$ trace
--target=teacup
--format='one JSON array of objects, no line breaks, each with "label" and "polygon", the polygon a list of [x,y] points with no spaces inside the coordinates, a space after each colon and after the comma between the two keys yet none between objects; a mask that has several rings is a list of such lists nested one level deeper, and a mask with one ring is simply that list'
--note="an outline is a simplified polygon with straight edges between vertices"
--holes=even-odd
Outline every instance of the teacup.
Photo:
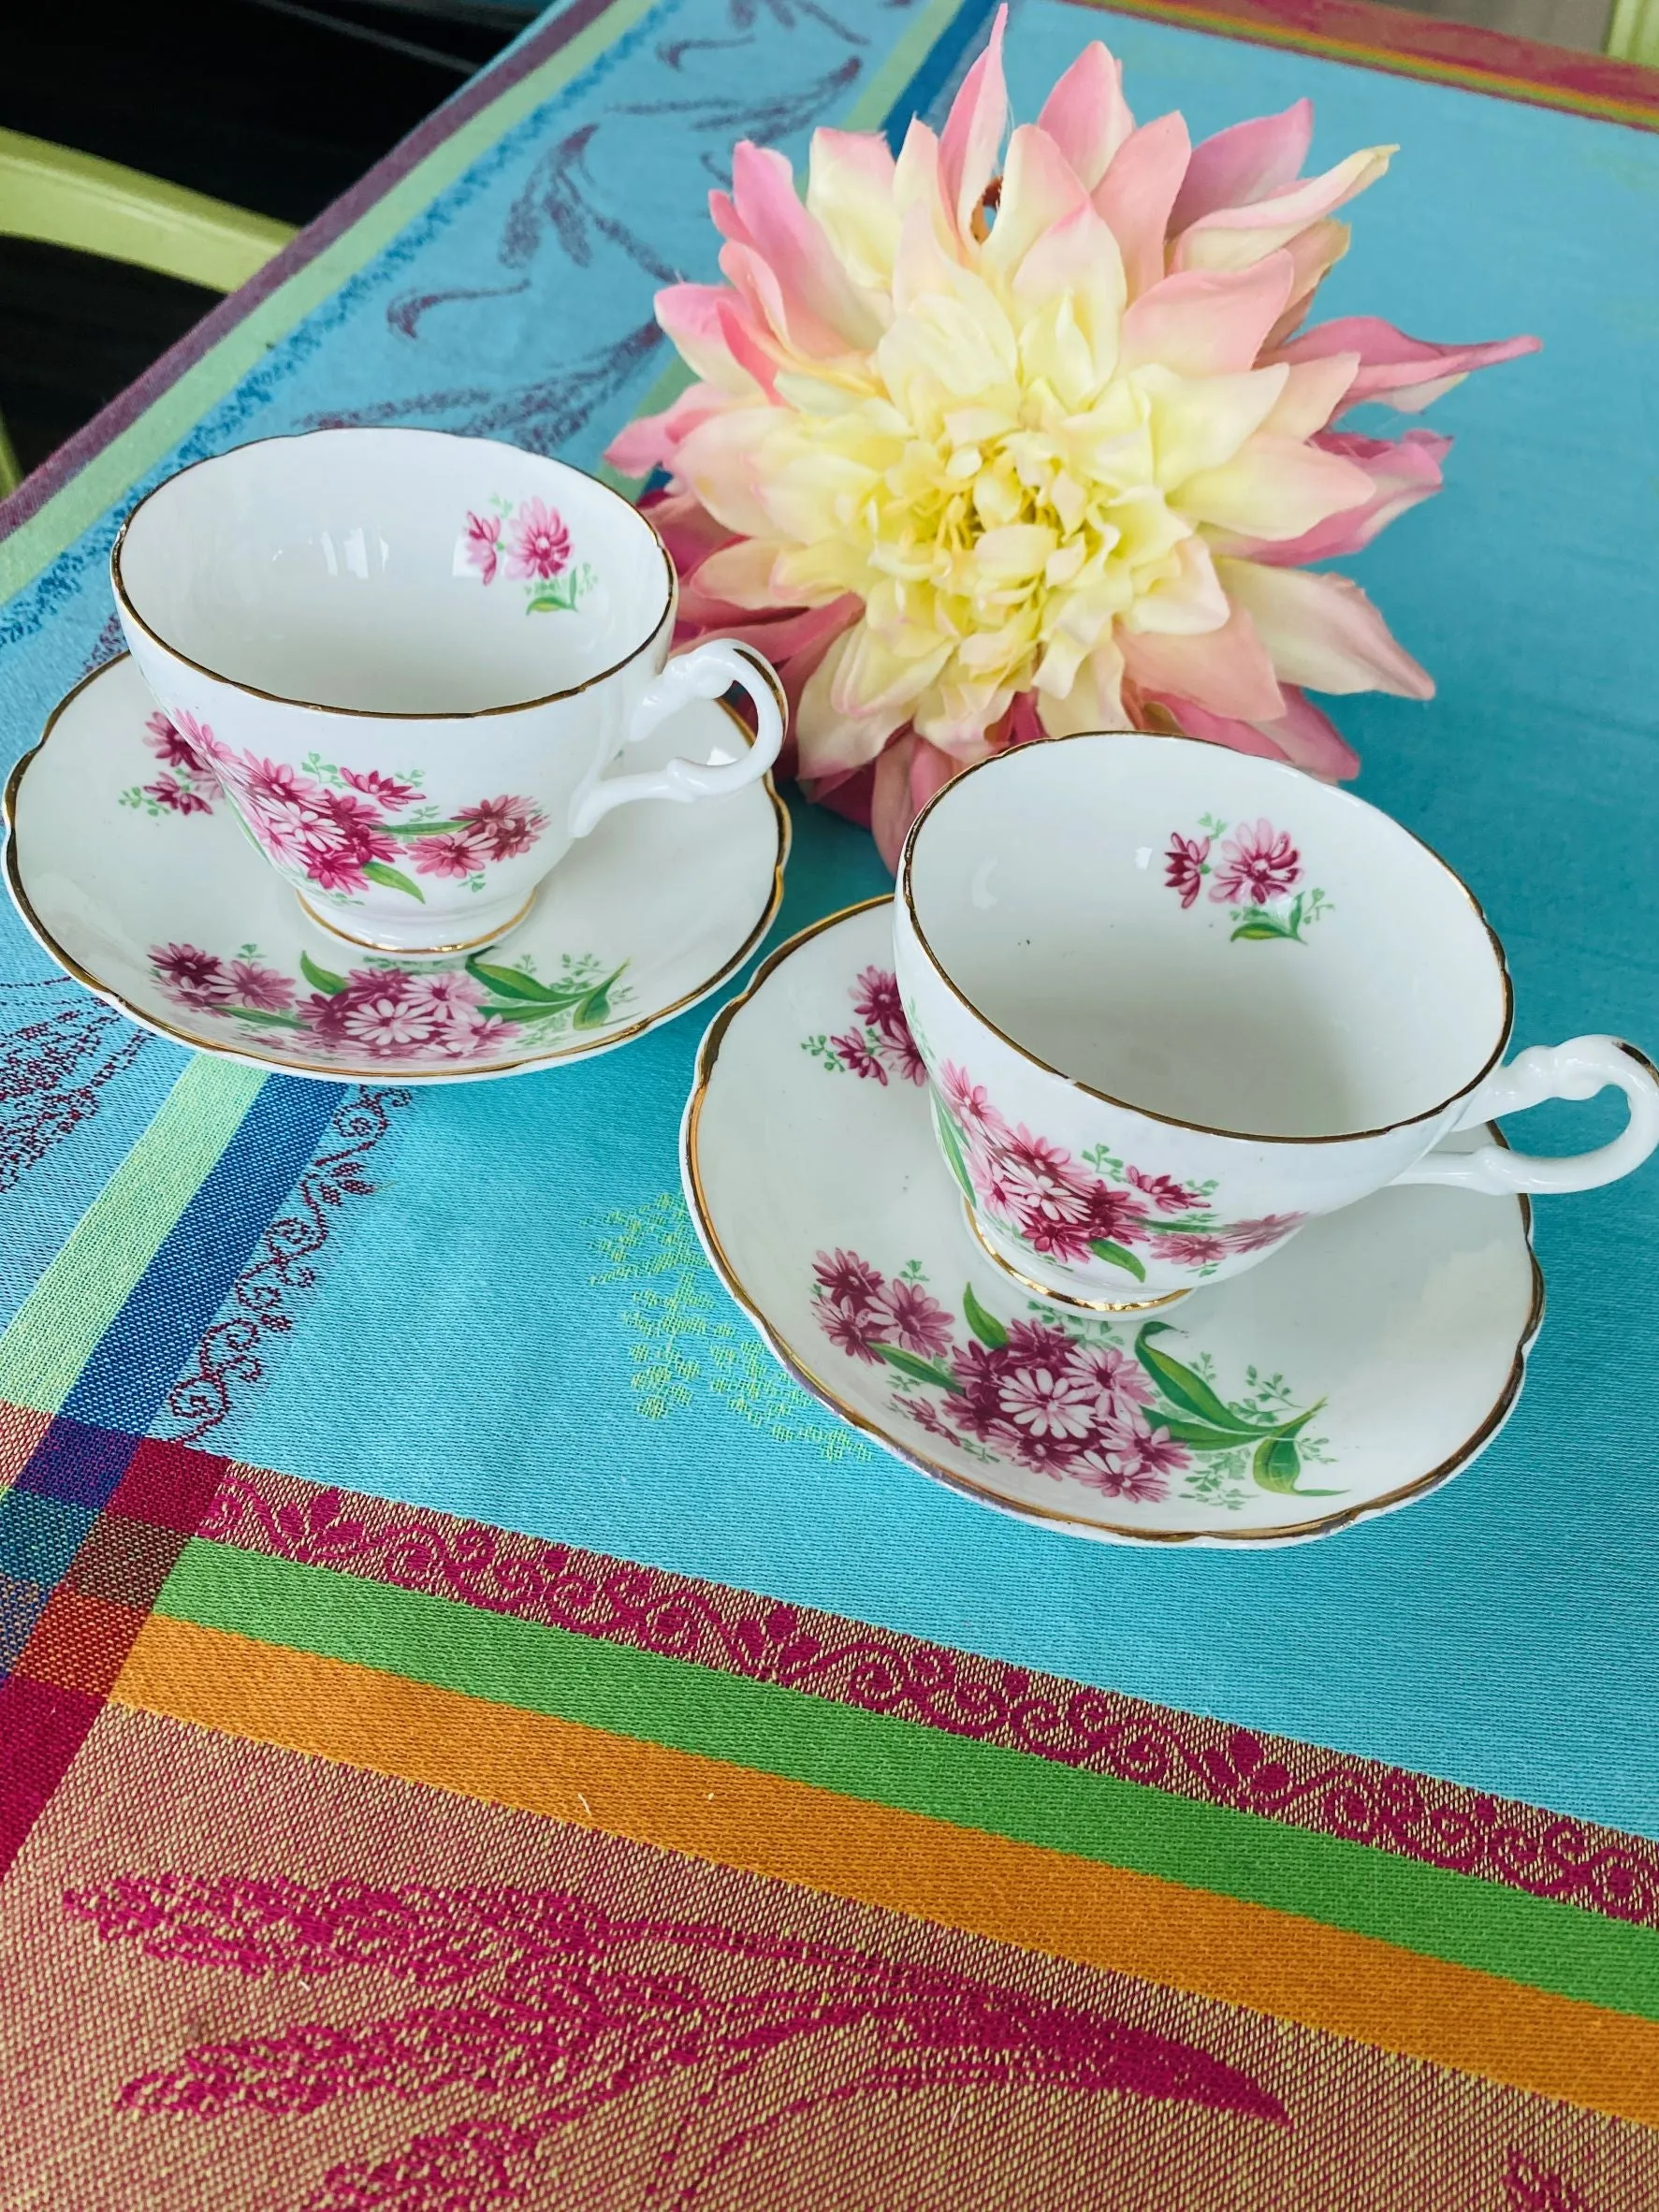
[{"label": "teacup", "polygon": [[[569,466],[494,442],[401,429],[327,430],[255,443],[190,467],[154,489],[129,516],[112,552],[113,590],[129,647],[175,736],[217,776],[254,841],[319,924],[355,943],[391,953],[452,952],[495,940],[513,925],[568,848],[618,805],[651,796],[684,801],[727,794],[764,776],[784,734],[778,681],[761,657],[730,641],[711,641],[668,663],[678,585],[654,527],[623,497]],[[617,755],[694,698],[719,698],[735,684],[753,701],[758,735],[746,749],[735,724],[730,755],[601,780]]]},{"label": "teacup", "polygon": [[[1659,1072],[1633,1047],[1603,1035],[1526,1052],[1504,1067],[1513,1000],[1502,949],[1467,887],[1428,847],[1375,808],[1283,765],[1185,738],[1087,735],[1004,750],[944,786],[914,822],[902,854],[895,907],[895,965],[903,1004],[927,1070],[938,1138],[982,1245],[1010,1274],[1041,1295],[1110,1311],[1163,1303],[1257,1264],[1304,1225],[1393,1183],[1444,1183],[1492,1194],[1585,1190],[1632,1171],[1659,1145]],[[1610,1084],[1627,1094],[1628,1125],[1613,1142],[1572,1157],[1533,1157],[1493,1143],[1439,1154],[1450,1132],[1552,1098],[1581,1099]]]}]

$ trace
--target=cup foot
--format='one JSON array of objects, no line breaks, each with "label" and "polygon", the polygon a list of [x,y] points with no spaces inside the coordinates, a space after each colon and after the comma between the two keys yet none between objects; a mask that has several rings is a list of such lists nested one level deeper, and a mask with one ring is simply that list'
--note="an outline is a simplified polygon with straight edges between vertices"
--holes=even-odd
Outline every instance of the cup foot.
[{"label": "cup foot", "polygon": [[297,901],[309,920],[332,938],[357,948],[395,957],[424,958],[476,951],[498,942],[526,918],[534,903],[534,893],[518,907],[498,914],[492,925],[478,933],[433,941],[415,941],[407,931],[375,933],[367,929],[359,933],[344,926],[342,921],[316,909],[302,894],[295,893]]},{"label": "cup foot", "polygon": [[1141,1312],[1171,1305],[1192,1295],[1190,1288],[1182,1288],[1136,1299],[1110,1300],[1087,1297],[1059,1289],[1022,1271],[993,1244],[964,1201],[962,1211],[968,1229],[982,1254],[1004,1273],[1023,1288],[1044,1301],[1085,1311],[1107,1314]]}]

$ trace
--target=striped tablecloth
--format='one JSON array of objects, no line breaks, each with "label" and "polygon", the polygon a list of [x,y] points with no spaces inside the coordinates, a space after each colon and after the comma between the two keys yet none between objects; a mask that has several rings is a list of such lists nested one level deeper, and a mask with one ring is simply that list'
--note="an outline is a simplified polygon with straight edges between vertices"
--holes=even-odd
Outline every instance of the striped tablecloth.
[{"label": "striped tablecloth", "polygon": [[[1105,1550],[989,1516],[869,1448],[778,1371],[701,1260],[677,1192],[674,1141],[701,1019],[690,1016],[615,1055],[514,1084],[440,1091],[309,1084],[180,1054],[58,978],[7,912],[0,935],[0,2205],[475,2212],[498,2205],[763,2212],[939,2206],[1630,2212],[1659,2202],[1659,1476],[1654,1448],[1659,1177],[1540,1211],[1550,1312],[1520,1414],[1486,1458],[1413,1510],[1273,1556]],[[1364,580],[1442,685],[1432,708],[1370,698],[1344,713],[1375,796],[1475,879],[1513,955],[1524,1037],[1659,1032],[1655,222],[1659,79],[1335,0],[1233,0],[1201,9],[1023,0],[1011,29],[1010,83],[1023,113],[1090,36],[1109,38],[1142,115],[1180,105],[1198,134],[1312,94],[1321,154],[1400,143],[1328,299],[1449,339],[1536,329],[1545,354],[1452,395],[1450,489],[1365,557]],[[988,22],[985,0],[568,0],[0,508],[0,735],[15,758],[63,691],[116,648],[105,560],[125,508],[179,463],[274,429],[392,420],[486,431],[588,464],[664,379],[652,289],[713,269],[704,198],[742,135],[802,153],[811,126],[937,121]],[[781,930],[883,887],[867,837],[802,813]]]}]

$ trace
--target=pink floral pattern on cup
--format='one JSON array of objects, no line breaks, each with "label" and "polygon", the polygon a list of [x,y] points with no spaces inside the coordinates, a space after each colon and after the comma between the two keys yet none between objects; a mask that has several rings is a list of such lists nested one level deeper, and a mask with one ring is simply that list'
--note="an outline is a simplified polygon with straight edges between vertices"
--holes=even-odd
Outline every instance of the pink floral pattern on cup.
[{"label": "pink floral pattern on cup", "polygon": [[526,614],[573,610],[596,580],[589,563],[573,564],[571,532],[559,512],[534,497],[515,504],[498,496],[491,499],[483,514],[468,511],[463,544],[466,561],[488,587],[502,575],[526,585]]},{"label": "pink floral pattern on cup", "polygon": [[326,763],[313,752],[299,768],[226,745],[188,712],[152,715],[145,739],[169,771],[155,782],[122,793],[121,803],[182,814],[210,813],[211,797],[227,793],[267,857],[330,895],[353,900],[372,886],[426,901],[418,878],[461,880],[473,894],[486,890],[493,866],[529,853],[546,827],[546,816],[528,798],[507,794],[475,801],[446,820],[423,797],[421,771],[395,775]]},{"label": "pink floral pattern on cup", "polygon": [[1323,1440],[1306,1433],[1319,1404],[1298,1410],[1283,1377],[1248,1373],[1244,1396],[1224,1400],[1206,1366],[1183,1364],[1156,1341],[1173,1332],[1165,1322],[1144,1322],[1128,1346],[1113,1324],[1036,1307],[1029,1317],[1003,1322],[965,1285],[961,1298],[967,1332],[930,1290],[918,1261],[889,1278],[854,1251],[839,1248],[816,1255],[812,1297],[820,1327],[831,1344],[851,1360],[890,1370],[911,1388],[893,1394],[892,1406],[919,1430],[986,1463],[1012,1463],[1057,1480],[1069,1477],[1111,1497],[1149,1505],[1167,1499],[1173,1477],[1193,1496],[1240,1506],[1244,1478],[1277,1493],[1332,1495],[1298,1487],[1304,1463],[1326,1458]]},{"label": "pink floral pattern on cup", "polygon": [[245,1041],[308,1059],[438,1065],[498,1057],[506,1048],[569,1029],[598,1030],[615,1020],[629,993],[618,987],[627,963],[607,973],[592,956],[566,960],[556,982],[542,982],[524,968],[505,968],[475,956],[459,965],[422,972],[386,961],[337,974],[300,953],[298,980],[269,965],[251,943],[228,958],[182,942],[151,947],[151,974],[175,1006],[191,1014],[208,1016]]},{"label": "pink floral pattern on cup", "polygon": [[1236,825],[1229,836],[1226,822],[1206,814],[1193,836],[1173,832],[1164,856],[1166,886],[1177,894],[1184,911],[1195,907],[1208,883],[1208,901],[1230,909],[1231,940],[1276,939],[1304,943],[1304,930],[1333,910],[1322,889],[1306,887],[1303,859],[1288,832],[1275,827],[1267,818]]},{"label": "pink floral pattern on cup", "polygon": [[[1296,1212],[1225,1222],[1216,1213],[1215,1182],[1185,1184],[1167,1173],[1142,1169],[1099,1145],[1079,1158],[1046,1137],[1009,1122],[968,1071],[946,1060],[934,1093],[935,1116],[945,1156],[969,1202],[1011,1241],[1051,1262],[1070,1267],[1101,1259],[1143,1281],[1146,1257],[1192,1271],[1195,1282],[1213,1274],[1225,1257],[1268,1250],[1302,1225],[1306,1215]],[[823,1033],[802,1039],[802,1048],[835,1070],[886,1084],[894,1074],[922,1085],[927,1070],[905,1014],[895,973],[871,966],[861,972],[849,994],[859,1024],[837,1035]]]},{"label": "pink floral pattern on cup", "polygon": [[[161,763],[162,773],[151,783],[130,787],[120,793],[120,804],[145,810],[153,818],[166,811],[184,816],[212,813],[212,799],[224,796],[221,784],[202,748],[192,741],[171,718],[158,709],[146,720],[144,742]],[[199,731],[190,715],[181,713],[179,720],[199,737]]]}]

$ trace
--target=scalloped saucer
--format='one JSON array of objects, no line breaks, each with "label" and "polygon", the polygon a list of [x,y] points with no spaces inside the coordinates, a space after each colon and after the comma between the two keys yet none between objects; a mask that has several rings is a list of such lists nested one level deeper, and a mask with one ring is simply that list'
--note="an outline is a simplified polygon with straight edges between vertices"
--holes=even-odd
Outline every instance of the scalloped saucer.
[{"label": "scalloped saucer", "polygon": [[[617,1048],[714,991],[758,945],[779,903],[790,822],[768,778],[725,799],[617,809],[553,871],[507,939],[459,956],[402,961],[352,949],[316,924],[255,851],[207,774],[181,764],[136,665],[124,655],[88,677],[55,709],[37,746],[16,765],[5,794],[7,884],[30,931],[67,973],[143,1025],[188,1046],[299,1075],[437,1084],[524,1073]],[[748,735],[719,703],[692,706],[635,749],[628,766],[659,766],[678,753],[730,759]]]},{"label": "scalloped saucer", "polygon": [[1194,1293],[1169,1314],[1087,1315],[1028,1296],[980,1250],[938,1149],[892,983],[891,899],[881,899],[822,921],[777,951],[706,1032],[681,1138],[687,1199],[711,1262],[781,1362],[824,1404],[910,1464],[988,1505],[1094,1539],[1214,1544],[1305,1539],[1423,1495],[1482,1450],[1514,1406],[1544,1303],[1526,1201],[1429,1186],[1387,1190],[1309,1227],[1257,1270]]}]

